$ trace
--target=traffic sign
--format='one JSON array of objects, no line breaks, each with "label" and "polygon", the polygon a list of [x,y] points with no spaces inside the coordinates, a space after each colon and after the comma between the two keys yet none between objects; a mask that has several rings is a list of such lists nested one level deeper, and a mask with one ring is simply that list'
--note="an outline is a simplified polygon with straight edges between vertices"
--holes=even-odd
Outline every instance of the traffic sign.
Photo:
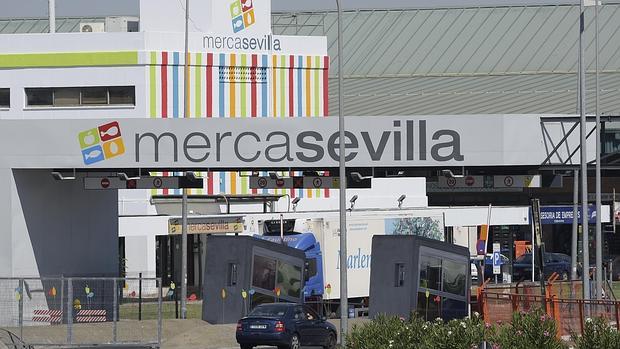
[{"label": "traffic sign", "polygon": [[204,185],[202,177],[195,180],[184,177],[142,177],[137,179],[123,180],[117,177],[86,177],[84,180],[84,188],[88,190],[130,189],[161,189],[165,188],[169,189],[192,188],[203,188]]},{"label": "traffic sign", "polygon": [[279,178],[275,179],[268,177],[250,176],[250,189],[274,189],[293,188],[294,182],[292,177]]},{"label": "traffic sign", "polygon": [[492,264],[493,266],[493,274],[497,275],[501,273],[501,265],[502,263],[500,251],[500,244],[498,243],[494,243],[493,246]]},{"label": "traffic sign", "polygon": [[[340,181],[339,177],[329,176],[297,176],[274,179],[262,176],[252,176],[250,179],[250,189],[281,189],[285,188],[290,189],[296,188],[313,189],[339,189],[340,185]],[[347,187],[358,188],[371,188],[371,180],[369,179],[362,180],[361,182],[355,182],[350,179],[347,182]]]},{"label": "traffic sign", "polygon": [[542,185],[542,175],[487,175],[485,176],[446,177],[437,177],[436,187],[442,189],[450,189],[457,191],[464,189],[478,188],[493,189],[510,189],[533,188],[540,188]]}]

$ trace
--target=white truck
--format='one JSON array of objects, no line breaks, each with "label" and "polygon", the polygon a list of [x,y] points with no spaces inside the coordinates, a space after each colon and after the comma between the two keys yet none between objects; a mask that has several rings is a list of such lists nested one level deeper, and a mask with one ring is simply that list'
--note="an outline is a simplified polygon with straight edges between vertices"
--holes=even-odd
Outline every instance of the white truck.
[{"label": "white truck", "polygon": [[[305,250],[308,261],[316,260],[312,263],[317,269],[306,283],[306,295],[320,296],[326,300],[340,299],[340,231],[339,214],[335,211],[283,214],[276,213],[272,214],[250,215],[246,217],[246,233],[263,236],[272,241],[280,241],[278,220],[282,219],[287,221],[283,239],[289,246]],[[347,244],[348,290],[349,298],[364,298],[369,296],[371,254],[372,236],[377,235],[417,235],[444,241],[444,218],[441,212],[430,215],[424,210],[404,210],[367,210],[347,212]],[[270,221],[273,229],[265,229],[264,221]],[[292,225],[290,220],[295,220]]]}]

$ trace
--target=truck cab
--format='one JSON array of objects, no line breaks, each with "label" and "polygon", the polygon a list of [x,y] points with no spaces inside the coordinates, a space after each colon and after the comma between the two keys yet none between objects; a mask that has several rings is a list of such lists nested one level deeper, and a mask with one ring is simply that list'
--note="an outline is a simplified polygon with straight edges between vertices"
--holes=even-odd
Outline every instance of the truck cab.
[{"label": "truck cab", "polygon": [[295,219],[287,219],[285,220],[267,220],[263,222],[262,229],[262,235],[254,235],[255,238],[266,240],[277,243],[282,243],[288,246],[302,250],[306,256],[306,267],[304,273],[306,279],[304,290],[305,299],[314,301],[322,299],[324,290],[323,271],[323,267],[321,247],[314,234],[310,232],[301,232],[295,231]]}]

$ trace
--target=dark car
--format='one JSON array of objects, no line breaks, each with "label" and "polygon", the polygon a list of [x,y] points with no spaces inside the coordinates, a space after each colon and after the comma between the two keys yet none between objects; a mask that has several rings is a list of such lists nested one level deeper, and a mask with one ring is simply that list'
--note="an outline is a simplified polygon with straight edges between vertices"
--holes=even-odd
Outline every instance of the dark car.
[{"label": "dark car", "polygon": [[[559,253],[551,253],[549,252],[544,254],[545,263],[544,274],[545,279],[549,278],[554,272],[558,274],[560,280],[568,280],[570,275],[571,265],[571,257],[567,255]],[[530,280],[532,271],[532,257],[531,253],[523,255],[516,259],[513,265],[513,280],[517,281],[522,280]],[[535,273],[535,280],[540,279],[537,270]]]},{"label": "dark car", "polygon": [[337,334],[335,326],[316,314],[312,309],[304,305],[289,303],[272,303],[260,305],[253,309],[248,316],[241,319],[237,324],[236,339],[242,349],[249,349],[259,345],[267,345],[276,346],[280,349],[298,349],[302,346],[322,346],[328,349],[332,349],[336,347]]}]

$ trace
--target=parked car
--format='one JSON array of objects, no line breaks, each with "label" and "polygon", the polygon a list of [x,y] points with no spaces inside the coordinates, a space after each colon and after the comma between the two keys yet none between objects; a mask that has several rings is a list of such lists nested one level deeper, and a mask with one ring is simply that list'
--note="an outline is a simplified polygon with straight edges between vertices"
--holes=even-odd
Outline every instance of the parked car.
[{"label": "parked car", "polygon": [[[570,276],[571,264],[571,257],[567,255],[559,253],[552,253],[548,252],[544,254],[545,264],[544,270],[543,270],[545,279],[549,278],[554,272],[559,274],[559,279],[568,280]],[[518,281],[524,279],[526,280],[531,279],[532,267],[532,253],[528,253],[521,256],[514,261],[513,268],[513,280]],[[535,272],[535,280],[539,279],[538,272]]]},{"label": "parked car", "polygon": [[255,308],[245,317],[237,322],[236,339],[242,349],[250,349],[256,346],[263,345],[276,346],[280,349],[299,349],[303,346],[322,346],[327,349],[332,349],[336,347],[337,333],[335,326],[327,321],[325,317],[320,317],[312,309],[305,305],[290,303],[271,303],[259,305]]}]

